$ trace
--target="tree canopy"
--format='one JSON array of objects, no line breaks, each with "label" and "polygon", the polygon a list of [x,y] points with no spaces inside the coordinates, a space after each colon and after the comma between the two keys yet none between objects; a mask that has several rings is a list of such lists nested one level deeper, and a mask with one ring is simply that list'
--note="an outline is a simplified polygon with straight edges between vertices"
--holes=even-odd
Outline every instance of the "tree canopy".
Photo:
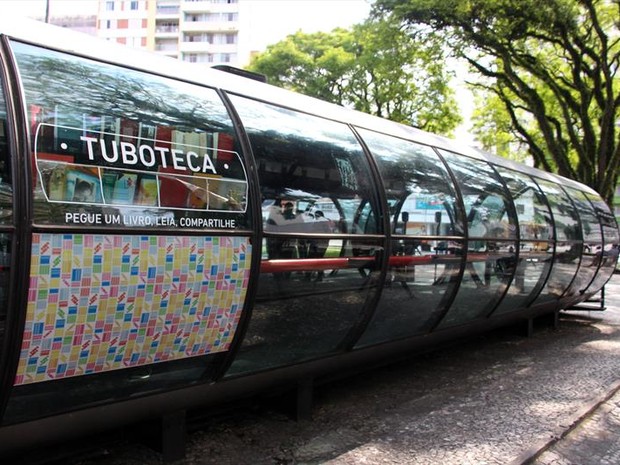
[{"label": "tree canopy", "polygon": [[[505,126],[509,121],[509,132],[519,141],[527,146],[536,166],[585,183],[600,192],[608,201],[612,199],[620,165],[620,79],[617,74],[620,63],[620,0],[496,0],[376,0],[375,15],[394,15],[411,27],[426,26],[445,39],[457,56],[464,58],[481,78],[475,84],[494,96],[486,100],[494,109],[495,123]],[[491,122],[493,117],[487,116],[481,120],[480,127]],[[497,113],[499,101],[503,106],[504,115]]]},{"label": "tree canopy", "polygon": [[275,44],[268,47],[266,51],[253,59],[248,69],[266,75],[270,83],[335,103],[426,130],[448,135],[460,122],[458,107],[450,85],[451,75],[445,64],[441,42],[434,40],[419,42],[414,35],[403,30],[398,23],[384,18],[369,21],[355,26],[350,30],[336,29],[329,33],[320,32],[309,34],[298,32]]}]

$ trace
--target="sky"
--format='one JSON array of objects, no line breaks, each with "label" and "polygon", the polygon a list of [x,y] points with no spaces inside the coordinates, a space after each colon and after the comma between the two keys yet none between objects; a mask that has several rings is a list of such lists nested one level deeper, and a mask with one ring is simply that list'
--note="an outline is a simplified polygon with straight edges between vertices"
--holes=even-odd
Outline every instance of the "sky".
[{"label": "sky", "polygon": [[371,7],[371,0],[250,0],[252,16],[251,25],[251,30],[259,32],[261,36],[257,37],[259,49],[274,43],[299,30],[310,33],[320,31],[330,31],[338,27],[346,28],[361,22],[368,17]]},{"label": "sky", "polygon": [[[96,14],[98,1],[96,0],[50,0],[50,15],[83,14]],[[46,0],[0,0],[0,6],[3,12],[7,10],[15,14],[32,17],[44,17],[46,8]]]}]

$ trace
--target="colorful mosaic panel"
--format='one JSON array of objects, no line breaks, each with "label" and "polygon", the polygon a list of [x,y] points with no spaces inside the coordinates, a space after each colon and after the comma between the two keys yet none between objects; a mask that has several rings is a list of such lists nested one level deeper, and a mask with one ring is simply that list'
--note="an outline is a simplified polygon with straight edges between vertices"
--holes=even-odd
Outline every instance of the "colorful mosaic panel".
[{"label": "colorful mosaic panel", "polygon": [[35,234],[33,238],[30,283],[25,331],[15,384],[19,385],[167,361],[224,351],[228,349],[237,327],[248,284],[251,250],[248,238],[232,237],[191,237],[64,234]]}]

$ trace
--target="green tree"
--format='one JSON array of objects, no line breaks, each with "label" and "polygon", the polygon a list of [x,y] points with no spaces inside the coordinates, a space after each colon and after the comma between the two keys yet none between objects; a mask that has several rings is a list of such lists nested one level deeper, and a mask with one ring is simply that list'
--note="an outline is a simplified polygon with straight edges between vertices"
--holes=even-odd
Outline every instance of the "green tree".
[{"label": "green tree", "polygon": [[500,0],[377,0],[374,13],[394,15],[413,27],[427,26],[447,40],[457,56],[464,58],[483,79],[478,84],[501,101],[510,120],[512,133],[526,144],[536,166],[588,184],[602,194],[608,201],[612,199],[620,164],[620,140],[618,136],[620,117],[620,79],[617,75],[620,59],[620,2],[615,0]]},{"label": "green tree", "polygon": [[268,47],[264,53],[254,58],[247,69],[266,75],[270,83],[338,104],[430,131],[448,134],[460,123],[458,108],[450,84],[451,74],[446,68],[440,41],[419,42],[414,34],[404,33],[399,24],[387,19],[378,19],[354,26],[351,30],[336,29],[330,33],[320,33],[307,34],[300,32],[290,35],[284,40]]},{"label": "green tree", "polygon": [[478,143],[486,150],[500,156],[521,162],[525,161],[529,153],[526,146],[513,131],[510,117],[506,110],[505,106],[501,99],[489,92],[483,91],[479,91],[475,93],[475,107],[471,118],[472,126],[472,132],[475,136]]}]

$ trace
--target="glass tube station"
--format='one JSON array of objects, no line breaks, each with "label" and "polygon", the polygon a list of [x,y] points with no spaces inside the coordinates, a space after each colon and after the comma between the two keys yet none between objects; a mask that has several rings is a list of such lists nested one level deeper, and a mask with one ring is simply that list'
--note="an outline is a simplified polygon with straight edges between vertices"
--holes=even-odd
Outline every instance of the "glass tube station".
[{"label": "glass tube station", "polygon": [[309,385],[333,374],[382,362],[461,336],[556,313],[599,294],[616,267],[619,239],[616,221],[600,195],[585,185],[479,151],[464,144],[227,73],[119,47],[66,30],[2,18],[0,28],[0,454],[150,418],[182,418],[187,409],[212,406],[281,386]]}]

